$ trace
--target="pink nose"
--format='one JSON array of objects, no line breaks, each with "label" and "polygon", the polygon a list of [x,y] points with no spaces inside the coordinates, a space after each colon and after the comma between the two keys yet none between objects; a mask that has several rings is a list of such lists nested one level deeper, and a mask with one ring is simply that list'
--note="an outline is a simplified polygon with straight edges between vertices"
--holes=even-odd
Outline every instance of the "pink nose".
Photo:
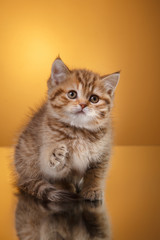
[{"label": "pink nose", "polygon": [[87,105],[85,103],[81,103],[78,105],[80,105],[83,110]]}]

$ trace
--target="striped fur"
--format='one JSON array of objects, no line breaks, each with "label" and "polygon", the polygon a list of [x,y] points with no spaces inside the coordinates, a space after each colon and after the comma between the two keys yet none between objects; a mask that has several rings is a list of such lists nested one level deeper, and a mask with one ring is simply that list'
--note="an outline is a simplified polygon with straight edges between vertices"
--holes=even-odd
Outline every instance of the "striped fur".
[{"label": "striped fur", "polygon": [[17,236],[19,240],[41,240],[39,239],[48,240],[60,240],[64,239],[71,240],[108,240],[112,239],[111,236],[110,224],[108,218],[105,206],[100,202],[91,203],[87,201],[79,202],[60,203],[48,202],[43,203],[32,197],[21,194],[18,197],[18,201],[15,214],[15,224],[16,228]]},{"label": "striped fur", "polygon": [[[70,71],[58,58],[58,64],[62,64],[62,66],[52,66],[53,71],[52,76],[48,81],[48,98],[41,108],[35,113],[28,124],[22,132],[17,142],[15,150],[15,165],[18,177],[17,184],[19,188],[40,199],[48,199],[52,201],[60,201],[64,200],[77,199],[77,191],[80,192],[80,197],[91,200],[101,199],[103,195],[103,185],[111,149],[112,134],[111,127],[110,111],[113,103],[113,95],[107,90],[103,79],[98,74],[82,69],[77,69]],[[69,91],[77,91],[77,97],[71,100],[68,96]],[[92,103],[89,98],[93,95],[99,96],[99,101],[96,103]],[[62,152],[62,144],[67,152]],[[58,83],[58,76],[62,77]],[[85,105],[83,110],[80,104]],[[57,71],[64,71],[62,74]],[[111,86],[111,82],[107,85]]]}]

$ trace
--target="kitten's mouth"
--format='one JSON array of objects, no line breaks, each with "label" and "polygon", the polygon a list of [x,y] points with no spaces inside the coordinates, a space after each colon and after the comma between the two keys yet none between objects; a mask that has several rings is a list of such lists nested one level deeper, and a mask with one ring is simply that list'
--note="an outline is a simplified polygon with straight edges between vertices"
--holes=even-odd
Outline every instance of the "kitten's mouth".
[{"label": "kitten's mouth", "polygon": [[86,113],[82,110],[81,110],[77,112],[75,113],[77,114],[84,114]]}]

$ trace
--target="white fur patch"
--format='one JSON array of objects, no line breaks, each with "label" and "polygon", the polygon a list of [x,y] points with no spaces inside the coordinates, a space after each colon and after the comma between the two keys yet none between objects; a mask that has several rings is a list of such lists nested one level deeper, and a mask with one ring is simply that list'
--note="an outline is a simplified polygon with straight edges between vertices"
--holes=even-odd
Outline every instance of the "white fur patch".
[{"label": "white fur patch", "polygon": [[98,162],[100,159],[101,153],[104,151],[106,143],[106,140],[103,139],[98,142],[94,143],[92,143],[86,140],[87,139],[80,139],[82,138],[75,140],[73,143],[73,152],[71,158],[71,164],[72,164],[71,168],[81,172],[84,173],[87,168],[91,162]]}]

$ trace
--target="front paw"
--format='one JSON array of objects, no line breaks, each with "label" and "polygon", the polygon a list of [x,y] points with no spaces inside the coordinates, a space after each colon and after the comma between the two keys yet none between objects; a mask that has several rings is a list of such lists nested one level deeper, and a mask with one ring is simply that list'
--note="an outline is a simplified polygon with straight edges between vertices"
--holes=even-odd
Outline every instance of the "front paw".
[{"label": "front paw", "polygon": [[99,200],[103,200],[103,191],[101,189],[97,188],[92,188],[90,189],[82,190],[81,195],[85,200],[95,201]]},{"label": "front paw", "polygon": [[66,146],[64,144],[62,145],[61,145],[55,149],[54,150],[52,153],[51,157],[50,155],[49,163],[50,167],[54,168],[58,167],[62,167],[64,166],[66,162],[66,158],[68,153]]}]

